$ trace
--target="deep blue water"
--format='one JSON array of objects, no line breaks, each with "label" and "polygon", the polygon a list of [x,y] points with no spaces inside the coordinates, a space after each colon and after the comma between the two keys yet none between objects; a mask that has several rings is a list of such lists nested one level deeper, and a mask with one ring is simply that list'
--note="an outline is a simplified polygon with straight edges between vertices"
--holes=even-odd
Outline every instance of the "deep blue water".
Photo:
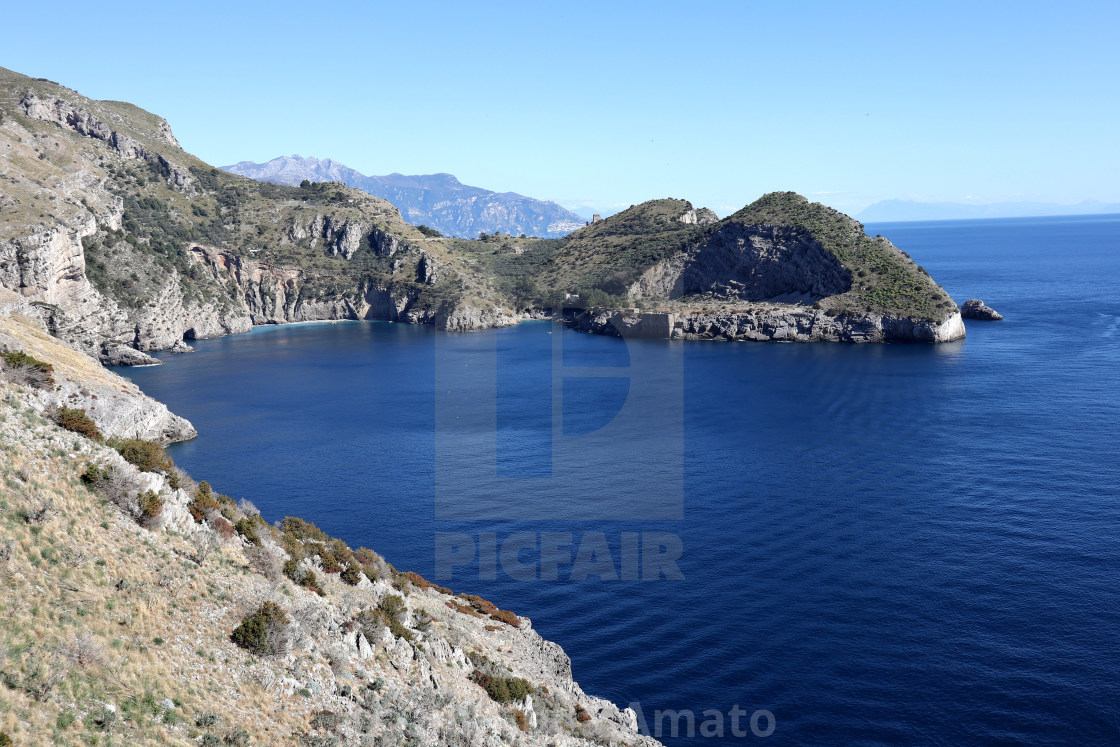
[{"label": "deep blue water", "polygon": [[[959,301],[979,296],[1007,317],[1000,323],[967,322],[967,340],[935,347],[638,342],[583,335],[541,324],[453,336],[405,325],[355,323],[258,329],[249,335],[199,342],[194,355],[166,356],[169,366],[124,372],[197,426],[201,438],[169,449],[179,464],[223,492],[254,501],[268,519],[299,515],[354,544],[376,548],[398,567],[433,576],[437,533],[463,532],[482,544],[484,561],[456,568],[449,587],[482,594],[531,618],[541,634],[564,645],[583,689],[623,705],[638,701],[652,730],[656,709],[692,710],[769,709],[777,721],[772,737],[719,738],[663,739],[669,744],[1110,744],[1120,738],[1120,216],[871,225],[913,255]],[[560,563],[557,580],[517,580],[492,563],[486,533],[513,547],[523,532],[572,532],[574,543],[611,554],[593,569],[622,579],[571,580]],[[682,580],[637,580],[631,532],[680,538]]]}]

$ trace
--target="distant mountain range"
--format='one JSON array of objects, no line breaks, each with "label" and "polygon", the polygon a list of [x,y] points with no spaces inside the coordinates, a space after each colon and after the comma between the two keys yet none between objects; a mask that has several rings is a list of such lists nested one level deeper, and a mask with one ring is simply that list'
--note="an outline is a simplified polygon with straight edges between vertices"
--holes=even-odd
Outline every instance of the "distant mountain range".
[{"label": "distant mountain range", "polygon": [[1012,202],[983,204],[943,202],[922,202],[903,200],[884,200],[871,205],[857,216],[862,223],[878,222],[969,219],[987,218],[1101,214],[1120,213],[1120,203],[1105,203],[1097,201],[1086,201],[1073,205],[1037,202]]},{"label": "distant mountain range", "polygon": [[384,176],[368,176],[333,160],[294,155],[277,157],[264,164],[248,161],[222,167],[225,171],[272,183],[297,186],[304,180],[315,182],[341,182],[387,200],[399,209],[405,221],[413,225],[425,225],[451,237],[476,238],[481,234],[499,232],[549,238],[561,237],[585,225],[585,219],[554,202],[535,199],[511,192],[500,193],[463,184],[452,174],[406,175],[395,173]]}]

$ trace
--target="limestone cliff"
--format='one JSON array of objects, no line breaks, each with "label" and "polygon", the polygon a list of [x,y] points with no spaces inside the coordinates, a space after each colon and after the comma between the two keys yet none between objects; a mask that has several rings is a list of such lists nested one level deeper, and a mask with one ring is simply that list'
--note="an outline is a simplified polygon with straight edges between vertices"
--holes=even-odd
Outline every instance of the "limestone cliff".
[{"label": "limestone cliff", "polygon": [[[333,319],[376,319],[428,324],[451,332],[507,325],[545,311],[640,308],[680,316],[672,334],[680,338],[884,341],[951,339],[965,334],[954,302],[910,257],[882,237],[870,238],[853,219],[792,193],[772,193],[721,221],[713,212],[678,199],[650,200],[559,239],[522,239],[496,233],[481,241],[432,238],[409,225],[389,202],[336,182],[290,187],[256,182],[216,170],[182,150],[165,120],[126,103],[90,100],[65,87],[0,69],[0,285],[19,293],[56,336],[112,365],[155,363],[146,353],[192,340],[248,331],[253,325]],[[592,314],[580,326],[599,330]]]},{"label": "limestone cliff", "polygon": [[[33,304],[52,332],[110,364],[151,363],[151,359],[137,352],[169,348],[177,342],[248,331],[252,325],[327,319],[389,319],[467,329],[504,323],[509,314],[482,282],[463,281],[464,269],[443,245],[410,227],[390,203],[340,184],[320,184],[304,189],[261,184],[220,172],[181,150],[166,121],[128,104],[90,100],[67,88],[0,69],[0,281]],[[458,291],[468,286],[474,291],[469,302]]]},{"label": "limestone cliff", "polygon": [[146,439],[165,443],[193,439],[198,434],[188,421],[170,412],[165,405],[146,396],[130,381],[102,368],[97,362],[48,334],[31,305],[11,292],[0,288],[0,350],[22,352],[53,365],[51,386],[27,389],[27,400],[39,413],[62,406],[85,410],[105,436]]},{"label": "limestone cliff", "polygon": [[[106,436],[190,436],[194,429],[96,362],[39,329],[29,302],[4,290],[0,295],[0,348],[21,350],[52,367],[54,381],[25,386],[0,364],[0,509],[7,519],[5,541],[0,543],[0,687],[9,713],[0,730],[17,744],[97,743],[109,735],[120,744],[415,744],[471,747],[632,745],[654,747],[659,743],[639,733],[636,713],[584,692],[572,675],[571,661],[559,646],[539,636],[529,619],[497,608],[486,600],[432,585],[416,574],[399,572],[370,549],[353,549],[304,521],[287,519],[272,526],[248,503],[229,500],[164,461],[145,462],[54,424],[50,405],[85,409]],[[262,609],[275,611],[266,636],[236,635]]]}]

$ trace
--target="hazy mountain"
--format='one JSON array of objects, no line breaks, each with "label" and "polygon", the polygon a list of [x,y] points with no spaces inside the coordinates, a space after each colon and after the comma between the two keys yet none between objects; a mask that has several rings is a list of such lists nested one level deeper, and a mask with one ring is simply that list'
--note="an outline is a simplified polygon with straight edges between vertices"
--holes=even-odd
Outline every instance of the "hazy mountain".
[{"label": "hazy mountain", "polygon": [[1086,201],[1073,205],[1038,202],[1014,202],[982,204],[942,202],[922,202],[903,200],[884,200],[871,205],[857,216],[861,222],[877,222],[966,219],[1066,215],[1079,215],[1120,213],[1120,204],[1095,201]]},{"label": "hazy mountain", "polygon": [[414,225],[426,225],[450,236],[475,239],[481,232],[498,232],[553,238],[561,237],[585,225],[585,219],[553,202],[539,200],[511,192],[501,193],[463,184],[452,174],[406,175],[395,173],[384,176],[368,176],[333,160],[294,155],[275,158],[264,164],[248,161],[221,168],[226,171],[277,184],[297,186],[304,180],[315,182],[340,182],[388,200],[398,208],[406,221]]}]

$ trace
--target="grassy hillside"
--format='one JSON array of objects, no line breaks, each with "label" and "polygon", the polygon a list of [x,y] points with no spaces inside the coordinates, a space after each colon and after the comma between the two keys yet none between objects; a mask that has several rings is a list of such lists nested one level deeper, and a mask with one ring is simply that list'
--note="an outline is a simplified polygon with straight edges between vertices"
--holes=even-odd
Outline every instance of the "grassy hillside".
[{"label": "grassy hillside", "polygon": [[821,303],[832,313],[856,313],[871,311],[935,320],[942,319],[957,308],[951,298],[930,276],[927,271],[911,260],[910,256],[882,237],[870,238],[865,234],[862,224],[835,210],[791,192],[779,192],[766,195],[727,218],[724,222],[737,222],[749,225],[771,225],[794,226],[808,233],[839,260],[853,275],[853,289],[847,293],[833,297]]}]

